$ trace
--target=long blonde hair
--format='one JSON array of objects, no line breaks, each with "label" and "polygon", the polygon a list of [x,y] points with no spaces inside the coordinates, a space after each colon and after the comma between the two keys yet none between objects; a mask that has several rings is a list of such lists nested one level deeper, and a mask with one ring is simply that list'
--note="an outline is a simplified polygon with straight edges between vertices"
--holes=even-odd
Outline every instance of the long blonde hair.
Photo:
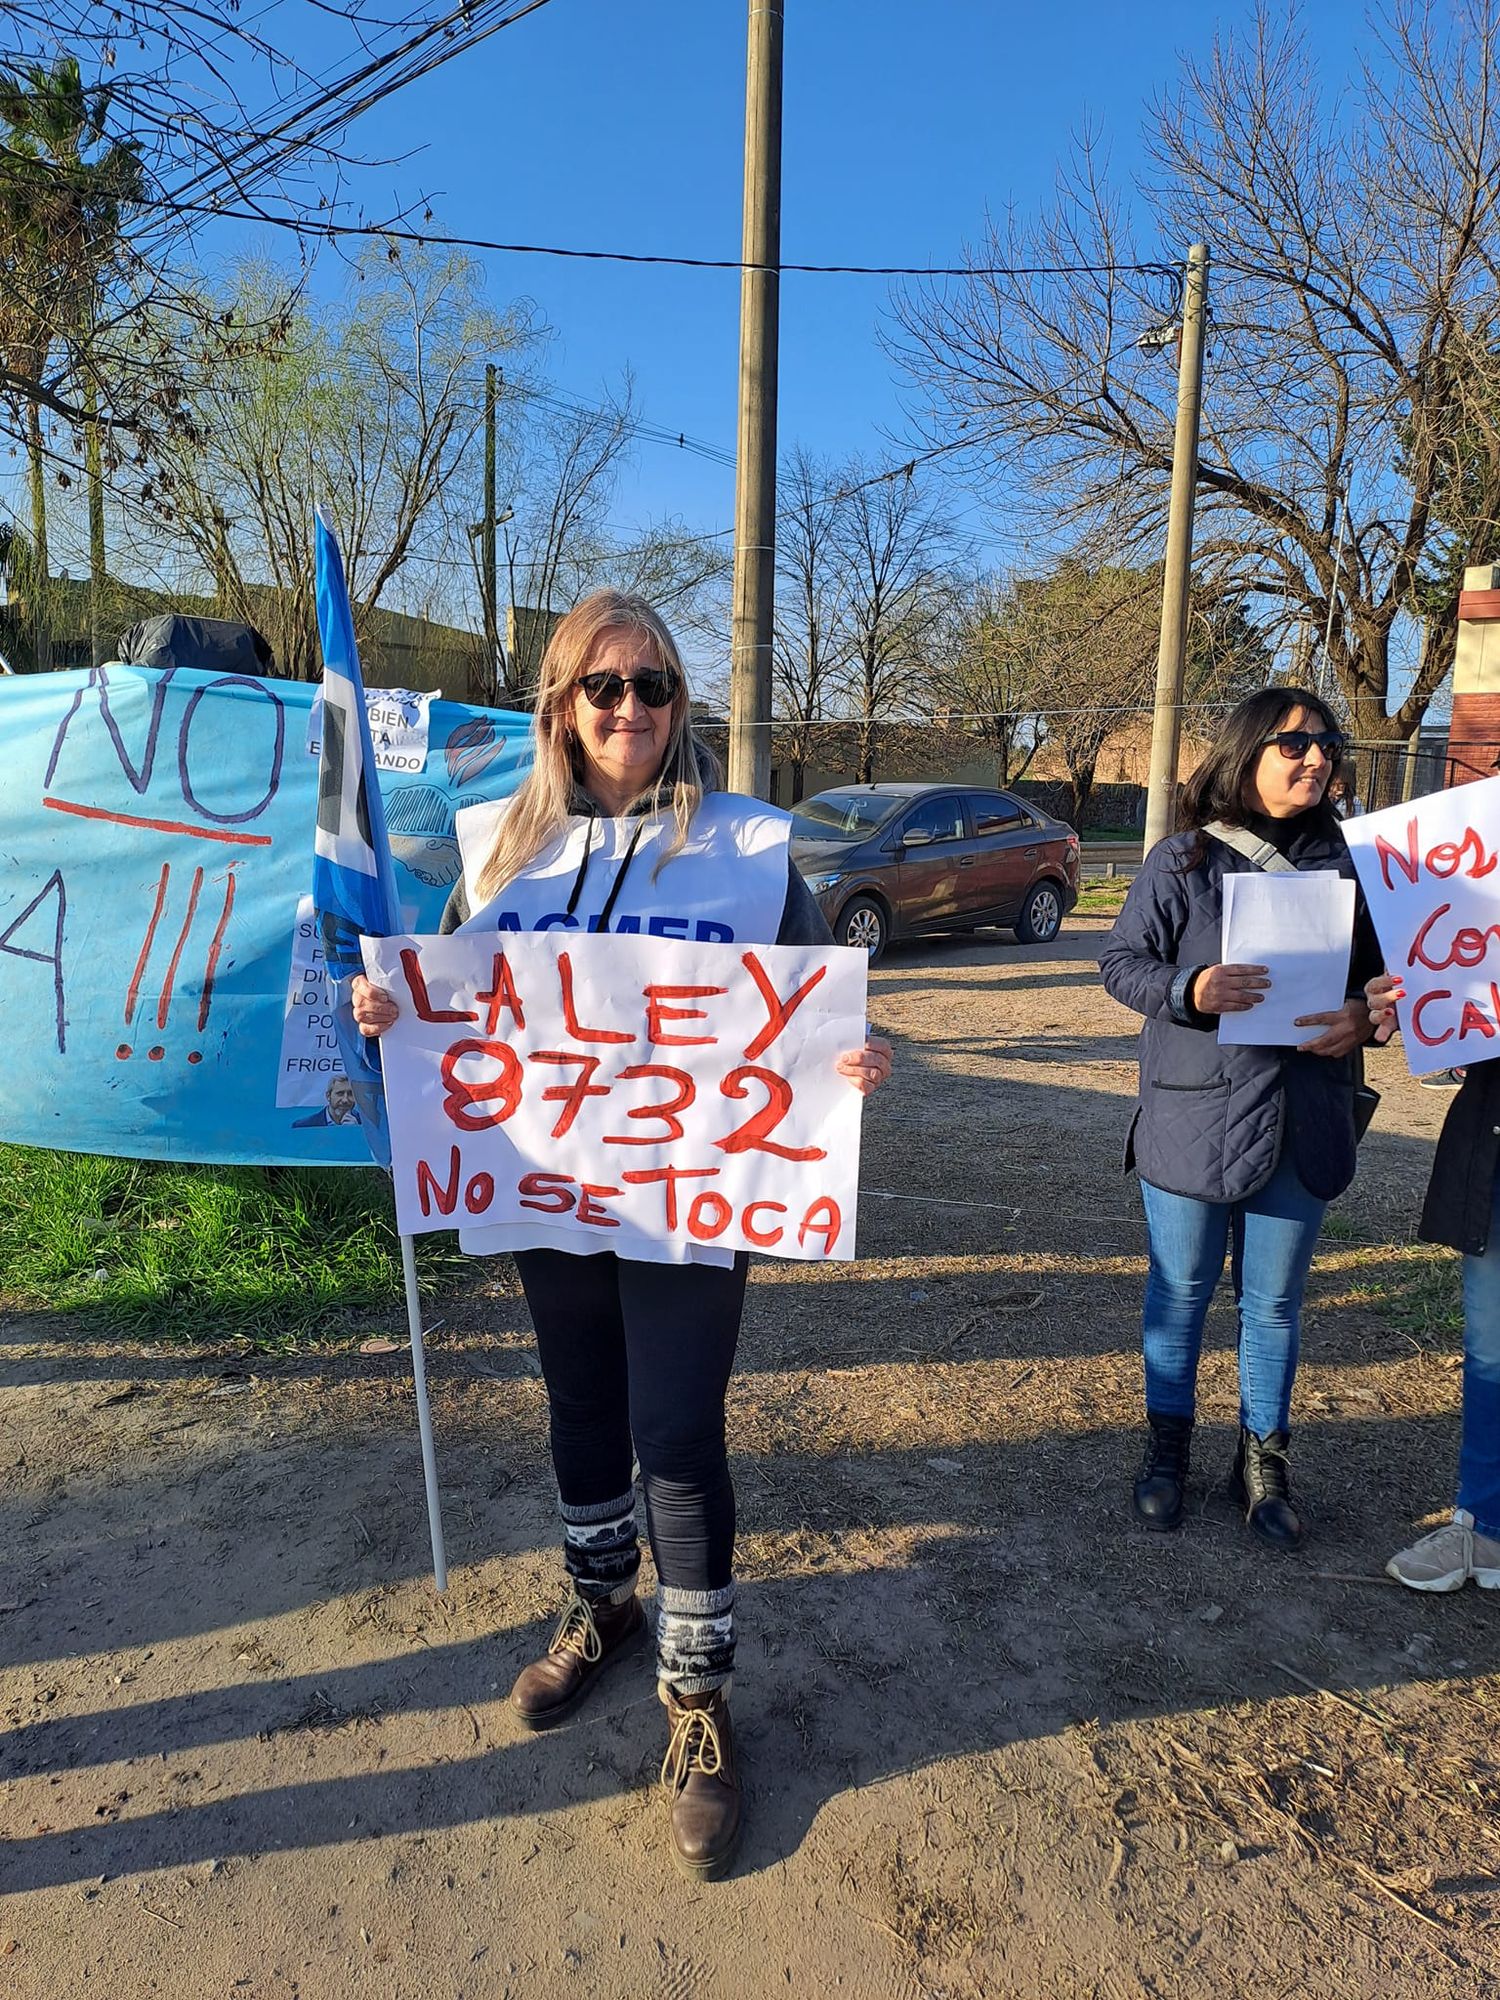
[{"label": "long blonde hair", "polygon": [[572,726],[573,690],[602,638],[624,632],[646,640],[659,668],[672,674],[676,683],[667,748],[655,780],[631,804],[654,814],[671,808],[675,822],[674,834],[657,863],[658,869],[682,848],[703,795],[706,779],[717,781],[717,760],[696,738],[691,723],[689,690],[677,646],[659,614],[641,598],[606,588],[581,600],[555,627],[542,660],[535,711],[533,765],[502,818],[496,842],[477,878],[478,895],[487,901],[560,834],[570,814],[572,796],[583,775],[582,758]]}]

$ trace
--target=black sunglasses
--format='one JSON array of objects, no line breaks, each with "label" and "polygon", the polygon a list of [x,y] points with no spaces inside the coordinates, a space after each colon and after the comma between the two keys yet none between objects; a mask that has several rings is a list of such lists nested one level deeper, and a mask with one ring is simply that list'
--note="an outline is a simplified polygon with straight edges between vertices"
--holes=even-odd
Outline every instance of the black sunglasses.
[{"label": "black sunglasses", "polygon": [[596,710],[611,711],[619,706],[628,687],[634,687],[639,699],[647,708],[657,710],[670,706],[678,690],[678,678],[669,671],[654,669],[628,677],[612,671],[593,672],[581,676],[576,684]]},{"label": "black sunglasses", "polygon": [[1330,763],[1337,763],[1347,751],[1347,737],[1336,731],[1313,732],[1305,730],[1287,730],[1274,733],[1263,740],[1265,745],[1276,745],[1285,759],[1301,761],[1311,747],[1316,746]]}]

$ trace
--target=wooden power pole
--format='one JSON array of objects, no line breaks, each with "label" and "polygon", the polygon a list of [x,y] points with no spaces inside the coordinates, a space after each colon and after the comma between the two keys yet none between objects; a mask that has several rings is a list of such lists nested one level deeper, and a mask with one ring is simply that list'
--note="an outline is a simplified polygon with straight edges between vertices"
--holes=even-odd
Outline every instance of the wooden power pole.
[{"label": "wooden power pole", "polygon": [[1144,844],[1145,852],[1173,829],[1177,785],[1182,696],[1185,665],[1196,484],[1200,432],[1209,257],[1206,245],[1194,244],[1188,252],[1185,279],[1172,473]]},{"label": "wooden power pole", "polygon": [[486,701],[498,701],[501,697],[501,679],[497,589],[496,514],[497,450],[497,415],[498,376],[496,364],[488,363],[485,372],[485,402],[484,485],[481,551],[483,614],[487,686],[483,694]]},{"label": "wooden power pole", "polygon": [[729,789],[764,799],[770,795],[770,726],[774,603],[783,17],[784,0],[749,0],[737,459],[730,710]]}]

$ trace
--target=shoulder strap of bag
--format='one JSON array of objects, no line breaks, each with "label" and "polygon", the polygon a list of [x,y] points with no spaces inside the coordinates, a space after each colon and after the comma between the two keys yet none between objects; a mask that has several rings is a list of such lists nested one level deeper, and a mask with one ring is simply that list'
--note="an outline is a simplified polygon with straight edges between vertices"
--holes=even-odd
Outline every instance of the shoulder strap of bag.
[{"label": "shoulder strap of bag", "polygon": [[1220,819],[1206,824],[1203,830],[1245,858],[1262,871],[1271,873],[1298,872],[1293,863],[1269,842],[1258,838],[1247,829],[1232,826]]}]

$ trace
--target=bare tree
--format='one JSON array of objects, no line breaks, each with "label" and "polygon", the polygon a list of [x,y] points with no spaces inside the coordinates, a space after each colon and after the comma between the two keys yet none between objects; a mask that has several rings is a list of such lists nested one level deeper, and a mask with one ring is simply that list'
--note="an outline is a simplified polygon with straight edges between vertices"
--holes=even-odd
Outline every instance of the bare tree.
[{"label": "bare tree", "polygon": [[990,578],[974,583],[954,608],[935,691],[943,706],[956,711],[973,731],[996,748],[998,784],[1004,786],[1020,780],[1047,736],[1043,707],[1057,637],[1040,614],[1036,597],[1019,585]]},{"label": "bare tree", "polygon": [[[251,345],[231,367],[219,360],[201,370],[191,390],[192,426],[163,447],[160,474],[162,507],[212,575],[221,609],[265,628],[283,673],[307,679],[317,670],[310,521],[316,504],[329,506],[340,533],[357,624],[362,625],[407,563],[441,557],[452,530],[445,512],[449,488],[483,424],[483,399],[469,357],[527,343],[529,326],[494,314],[483,304],[477,267],[459,256],[393,252],[369,256],[355,272],[342,306],[319,314],[285,302],[289,278],[265,266],[243,269],[228,315],[260,322],[279,317],[283,332],[271,349]],[[433,528],[438,548],[422,539]]]},{"label": "bare tree", "polygon": [[815,743],[815,726],[827,719],[827,706],[847,665],[850,639],[847,617],[849,586],[848,565],[838,546],[841,481],[832,468],[798,448],[782,468],[778,487],[777,594],[773,662],[773,687],[777,716],[789,725],[777,733],[776,755],[792,767],[792,804],[803,796],[805,770]]},{"label": "bare tree", "polygon": [[847,482],[831,497],[835,510],[831,552],[839,574],[847,642],[840,693],[859,723],[858,779],[873,781],[876,726],[885,720],[922,713],[930,701],[934,682],[931,651],[954,595],[958,554],[952,524],[944,512],[926,498],[910,466],[873,474],[857,459],[846,468]]},{"label": "bare tree", "polygon": [[[352,215],[354,180],[368,163],[349,150],[350,130],[367,110],[531,13],[540,0],[399,0],[372,16],[367,8],[323,8],[324,56],[318,77],[307,74],[263,28],[263,11],[184,0],[10,0],[0,11],[0,76],[16,77],[71,62],[91,105],[107,96],[113,134],[140,168],[129,221],[92,320],[52,356],[11,346],[0,352],[0,425],[25,445],[24,411],[34,404],[80,435],[95,422],[103,433],[106,472],[151,454],[177,423],[175,353],[186,339],[201,343],[212,322],[200,319],[199,235],[225,216],[289,234],[304,254],[346,227],[356,239],[378,228],[432,219],[422,196],[384,216]],[[44,267],[14,257],[5,245],[7,305],[35,317],[47,304],[51,279]],[[32,176],[32,192],[55,205],[75,199],[82,184],[75,161],[45,160],[44,186]],[[0,226],[16,185],[16,154],[0,154]],[[161,341],[140,338],[142,319],[173,331]]]},{"label": "bare tree", "polygon": [[[626,538],[610,530],[607,513],[640,427],[630,376],[594,406],[561,396],[533,370],[529,377],[508,380],[500,406],[512,414],[496,491],[512,496],[498,517],[504,576],[514,616],[501,699],[525,703],[536,685],[543,650],[555,620],[585,594],[607,586],[644,596],[668,617],[677,635],[716,642],[723,636],[723,593],[730,573],[731,553],[721,537],[693,534],[680,522],[667,517]],[[472,549],[477,583],[479,550]]]},{"label": "bare tree", "polygon": [[[1359,734],[1383,739],[1409,735],[1450,663],[1453,604],[1443,607],[1414,681],[1393,709],[1392,628],[1414,606],[1422,567],[1465,529],[1445,526],[1439,504],[1475,355],[1495,344],[1500,244],[1500,19],[1486,0],[1459,0],[1448,22],[1420,0],[1388,0],[1376,24],[1382,67],[1368,61],[1338,99],[1321,92],[1299,23],[1262,9],[1246,43],[1222,39],[1205,62],[1185,61],[1179,88],[1153,109],[1148,254],[1142,259],[1122,195],[1106,182],[1097,150],[1084,142],[1038,225],[989,229],[970,277],[946,288],[911,288],[900,301],[898,347],[928,398],[926,421],[935,439],[965,438],[974,463],[998,486],[1027,488],[1110,560],[1139,559],[1161,548],[1172,446],[1173,381],[1158,359],[1137,352],[1136,338],[1178,311],[1159,259],[1200,237],[1211,245],[1213,330],[1198,481],[1199,567],[1322,634],[1333,606],[1328,659]],[[1342,567],[1335,580],[1335,523],[1342,503],[1352,523]]]},{"label": "bare tree", "polygon": [[[1092,567],[1075,555],[1044,574],[982,585],[960,609],[951,663],[941,684],[951,700],[973,703],[967,714],[999,751],[999,783],[1016,783],[1044,745],[1059,752],[1069,776],[1074,820],[1082,824],[1105,746],[1149,713],[1155,673],[1162,581],[1160,568]],[[1264,636],[1249,623],[1239,602],[1201,585],[1191,598],[1184,696],[1197,711],[1227,706],[1266,679],[1272,659]]]},{"label": "bare tree", "polygon": [[535,384],[517,388],[508,400],[520,413],[505,483],[516,497],[504,515],[501,529],[513,619],[513,640],[507,654],[504,696],[510,702],[525,700],[536,686],[542,655],[555,618],[590,587],[605,548],[605,515],[632,432],[634,412],[629,378],[620,393],[595,406],[571,404],[534,394]]},{"label": "bare tree", "polygon": [[727,668],[728,590],[732,575],[732,547],[723,536],[691,534],[682,522],[669,519],[655,523],[613,548],[601,548],[586,566],[580,565],[588,588],[612,587],[644,597],[665,616],[680,644],[692,640],[709,649],[709,658],[695,676],[694,684],[699,696],[711,696]]}]

